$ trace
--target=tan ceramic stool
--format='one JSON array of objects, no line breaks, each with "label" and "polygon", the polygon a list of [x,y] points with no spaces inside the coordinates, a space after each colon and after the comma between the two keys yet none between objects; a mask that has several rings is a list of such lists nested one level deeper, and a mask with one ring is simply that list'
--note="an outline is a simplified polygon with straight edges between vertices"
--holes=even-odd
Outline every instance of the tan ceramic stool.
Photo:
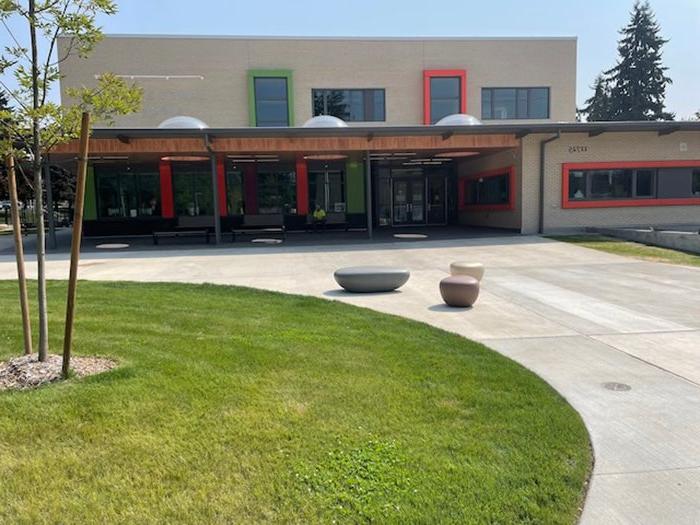
[{"label": "tan ceramic stool", "polygon": [[478,297],[480,288],[478,280],[473,277],[465,275],[459,275],[443,278],[440,282],[440,293],[445,303],[450,306],[459,307],[468,307],[473,305],[476,301]]},{"label": "tan ceramic stool", "polygon": [[484,273],[484,265],[480,263],[470,262],[453,262],[450,266],[450,273],[452,276],[461,275],[467,275],[473,277],[478,281],[482,280]]}]

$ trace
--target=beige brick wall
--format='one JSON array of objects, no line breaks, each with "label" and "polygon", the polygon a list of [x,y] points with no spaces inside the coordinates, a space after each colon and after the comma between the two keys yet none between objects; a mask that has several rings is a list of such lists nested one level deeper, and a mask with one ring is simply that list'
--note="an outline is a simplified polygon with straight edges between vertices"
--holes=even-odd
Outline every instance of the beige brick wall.
[{"label": "beige brick wall", "polygon": [[[590,137],[585,133],[564,134],[557,140],[547,145],[545,169],[545,183],[544,232],[561,231],[599,226],[628,226],[647,225],[700,224],[700,206],[673,206],[617,207],[585,209],[562,209],[562,163],[583,162],[696,160],[700,161],[700,133],[686,131],[659,137],[655,132],[639,133],[605,133],[596,137]],[[523,139],[522,153],[523,185],[523,233],[535,233],[538,227],[539,199],[539,142],[552,135],[529,135]]]},{"label": "beige brick wall", "polygon": [[[118,119],[117,126],[154,127],[165,119],[182,113],[202,119],[213,127],[239,127],[248,125],[247,69],[293,69],[296,126],[312,117],[311,88],[384,88],[386,92],[386,125],[415,125],[423,123],[423,69],[467,69],[467,112],[481,117],[481,87],[551,87],[551,121],[571,121],[575,115],[576,43],[575,38],[511,39],[298,39],[189,37],[139,37],[107,36],[87,59],[72,57],[61,65],[61,95],[64,102],[69,102],[65,88],[95,84],[95,74],[110,72],[122,75],[196,75],[204,79],[139,79],[134,81],[145,89],[143,109],[140,113]],[[68,40],[60,39],[59,50],[64,51]]]},{"label": "beige brick wall", "polygon": [[521,226],[522,206],[520,187],[521,178],[521,162],[519,149],[514,149],[487,155],[478,159],[464,160],[458,164],[458,176],[462,176],[514,166],[516,186],[510,190],[515,192],[515,201],[513,210],[476,211],[464,210],[459,211],[459,222],[464,225],[503,228],[520,230]]}]

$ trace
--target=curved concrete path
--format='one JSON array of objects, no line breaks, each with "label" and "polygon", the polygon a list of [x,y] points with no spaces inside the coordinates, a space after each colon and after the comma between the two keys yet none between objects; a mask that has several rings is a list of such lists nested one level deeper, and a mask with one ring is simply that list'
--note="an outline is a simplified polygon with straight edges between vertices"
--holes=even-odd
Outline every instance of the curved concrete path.
[{"label": "curved concrete path", "polygon": [[[581,414],[591,435],[597,460],[581,523],[687,524],[700,522],[700,273],[698,269],[639,261],[534,237],[505,237],[456,241],[410,242],[357,246],[234,248],[187,251],[96,253],[84,255],[79,276],[84,279],[109,280],[204,282],[242,285],[334,299],[423,321],[483,342],[536,372],[562,393]],[[339,266],[357,265],[404,265],[412,270],[412,278],[398,293],[357,295],[340,292],[331,274]],[[446,273],[450,262],[461,259],[482,261],[487,267],[480,299],[474,309],[448,309],[441,304],[437,283]],[[68,255],[53,255],[48,264],[49,278],[66,279]],[[13,257],[0,257],[0,278],[16,278]],[[606,389],[608,382],[629,385],[629,390]]]}]

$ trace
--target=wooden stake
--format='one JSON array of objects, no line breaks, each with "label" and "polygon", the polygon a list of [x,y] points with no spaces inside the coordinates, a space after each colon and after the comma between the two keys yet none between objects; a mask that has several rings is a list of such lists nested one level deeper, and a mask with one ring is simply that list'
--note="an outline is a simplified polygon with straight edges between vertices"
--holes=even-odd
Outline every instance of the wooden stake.
[{"label": "wooden stake", "polygon": [[62,367],[62,376],[67,379],[69,373],[75,308],[75,301],[77,285],[77,276],[82,235],[82,229],[88,155],[89,124],[90,118],[89,113],[84,112],[82,116],[79,153],[74,215],[71,250],[71,256],[64,339]]},{"label": "wooden stake", "polygon": [[19,209],[14,158],[12,155],[8,155],[6,161],[8,173],[8,182],[11,205],[11,214],[17,266],[24,340],[24,354],[28,355],[32,353],[32,345],[31,326],[29,314],[28,296],[25,269],[23,245]]}]

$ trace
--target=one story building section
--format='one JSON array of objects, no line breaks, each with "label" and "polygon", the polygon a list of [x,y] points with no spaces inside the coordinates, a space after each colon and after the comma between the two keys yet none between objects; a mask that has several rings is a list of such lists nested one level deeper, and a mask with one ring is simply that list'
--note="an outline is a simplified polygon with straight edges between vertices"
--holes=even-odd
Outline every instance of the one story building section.
[{"label": "one story building section", "polygon": [[[219,233],[240,225],[245,215],[282,214],[288,229],[303,229],[316,206],[345,215],[351,227],[372,229],[405,226],[454,224],[503,228],[526,234],[568,232],[599,226],[699,225],[700,221],[700,122],[614,122],[606,123],[565,123],[395,126],[205,129],[94,129],[90,144],[90,161],[86,199],[85,226],[87,235],[145,234],[194,224],[193,219]],[[58,147],[51,155],[52,163],[75,165],[77,141]]]},{"label": "one story building section", "polygon": [[[106,70],[143,89],[142,110],[117,118],[112,129],[95,129],[91,142],[85,225],[87,235],[130,235],[205,227],[221,234],[247,221],[259,224],[283,222],[289,230],[304,229],[317,206],[352,228],[391,228],[451,225],[494,227],[526,233],[572,231],[594,226],[698,225],[700,217],[700,122],[576,123],[576,37],[451,38],[258,37],[235,36],[107,35],[86,58],[72,55],[60,63],[62,103],[72,104],[71,89],[94,85]],[[51,162],[74,167],[78,141],[51,152]],[[71,36],[62,36],[58,43],[61,56],[71,49]]]}]

